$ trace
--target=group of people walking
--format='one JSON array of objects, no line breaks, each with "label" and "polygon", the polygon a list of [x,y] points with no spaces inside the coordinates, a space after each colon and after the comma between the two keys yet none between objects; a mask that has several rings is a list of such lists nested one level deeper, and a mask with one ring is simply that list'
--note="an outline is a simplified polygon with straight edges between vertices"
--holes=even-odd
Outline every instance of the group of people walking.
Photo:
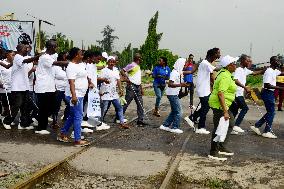
[{"label": "group of people walking", "polygon": [[[116,114],[114,122],[119,124],[120,128],[125,129],[130,128],[124,115],[133,98],[137,105],[137,126],[143,127],[149,125],[144,122],[143,91],[142,84],[141,57],[140,53],[134,54],[133,62],[121,69],[117,64],[119,59],[115,56],[109,56],[105,53],[89,51],[84,51],[75,47],[68,52],[56,53],[57,45],[55,40],[47,40],[46,45],[46,51],[33,57],[29,56],[31,48],[28,44],[20,43],[17,47],[17,52],[6,50],[0,61],[1,81],[0,88],[2,108],[1,117],[5,129],[11,129],[16,123],[18,112],[20,116],[18,129],[35,129],[35,134],[50,134],[48,127],[48,120],[52,119],[52,129],[59,129],[58,116],[62,101],[66,104],[63,117],[64,123],[59,132],[58,141],[69,142],[70,129],[73,125],[73,131],[71,135],[74,139],[76,147],[90,144],[81,136],[81,132],[93,132],[93,127],[97,130],[103,130],[111,128],[103,121],[111,104],[115,107]],[[162,96],[165,91],[170,104],[171,111],[159,129],[179,134],[184,132],[180,129],[182,114],[180,98],[188,95],[190,115],[184,118],[189,126],[195,128],[193,124],[198,124],[195,133],[200,134],[209,134],[206,125],[206,117],[211,107],[213,111],[214,128],[212,134],[211,148],[209,157],[215,159],[222,160],[226,159],[222,155],[234,155],[225,146],[229,136],[228,134],[223,141],[216,140],[219,123],[221,118],[230,123],[226,133],[236,134],[244,132],[241,124],[248,110],[244,96],[244,91],[250,94],[250,90],[246,85],[246,79],[247,75],[263,74],[263,88],[261,93],[267,112],[251,129],[259,135],[269,138],[278,138],[272,131],[273,118],[275,113],[274,108],[275,103],[274,90],[277,89],[281,93],[284,88],[276,85],[276,77],[282,74],[277,56],[270,57],[270,68],[254,71],[249,70],[251,63],[251,58],[245,54],[238,58],[234,58],[228,55],[221,58],[220,48],[213,48],[208,51],[205,59],[199,64],[194,64],[194,57],[191,53],[187,59],[179,58],[175,63],[172,71],[167,65],[167,58],[161,57],[152,72],[154,89],[156,96],[155,108],[153,113],[157,118],[161,116],[159,109]],[[92,103],[98,103],[101,110],[98,116],[92,118],[88,111]],[[199,105],[195,107],[193,101],[194,91],[195,89],[200,101]],[[90,102],[93,95],[99,95],[99,102]],[[266,126],[262,135],[259,129],[265,122]],[[192,75],[197,72],[196,85]],[[215,68],[216,62],[220,58],[220,63]],[[239,58],[240,65],[237,69],[236,65]],[[122,85],[123,80],[126,84],[125,90]],[[124,92],[126,90],[125,99],[123,101]]]},{"label": "group of people walking", "polygon": [[[226,156],[231,156],[235,154],[227,149],[225,145],[229,138],[229,134],[237,134],[245,132],[241,127],[242,122],[249,109],[245,101],[244,94],[244,90],[249,96],[251,91],[246,85],[247,76],[263,74],[263,84],[261,92],[261,97],[264,103],[267,113],[254,125],[250,126],[251,130],[257,134],[267,138],[277,138],[272,129],[273,120],[275,113],[275,96],[274,91],[275,89],[282,93],[284,88],[276,85],[277,78],[284,77],[284,71],[278,58],[274,56],[270,58],[270,67],[255,71],[250,70],[252,62],[251,57],[243,54],[239,57],[235,58],[228,55],[221,58],[220,48],[213,48],[208,51],[205,59],[199,65],[192,65],[193,54],[189,55],[188,59],[180,58],[175,62],[173,69],[169,75],[168,67],[164,64],[165,60],[161,59],[159,65],[154,68],[153,73],[154,80],[153,85],[155,90],[156,98],[155,111],[152,113],[156,116],[160,116],[159,109],[159,103],[165,87],[165,92],[170,103],[171,111],[159,129],[179,134],[184,132],[180,129],[180,125],[182,114],[180,100],[184,95],[183,87],[187,88],[186,93],[189,97],[189,107],[191,114],[184,118],[190,127],[194,128],[197,134],[211,134],[206,128],[206,120],[207,114],[211,108],[213,112],[213,119],[214,127],[212,132],[211,147],[209,158],[220,160],[226,160]],[[193,106],[193,91],[194,87],[192,74],[197,71],[196,86],[196,91],[200,101],[198,106],[202,106],[198,109]],[[218,141],[218,126],[222,130],[224,136],[223,140]],[[219,123],[222,117],[228,124],[228,128],[223,130],[225,126]],[[220,61],[216,67],[212,65],[220,58]],[[266,125],[262,134],[260,128],[264,124]],[[169,80],[166,86],[165,78]],[[237,62],[241,63],[237,68]],[[198,125],[196,130],[194,124]],[[281,107],[277,109],[281,111]]]}]

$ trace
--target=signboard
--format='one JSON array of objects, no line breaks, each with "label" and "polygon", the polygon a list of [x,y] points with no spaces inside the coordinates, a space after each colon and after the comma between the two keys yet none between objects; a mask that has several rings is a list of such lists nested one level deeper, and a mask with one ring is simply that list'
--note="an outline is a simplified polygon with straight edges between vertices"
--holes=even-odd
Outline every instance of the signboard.
[{"label": "signboard", "polygon": [[16,46],[20,43],[22,42],[29,43],[33,48],[34,46],[34,36],[33,25],[33,21],[26,21],[6,20],[0,20],[0,46],[5,49],[8,50],[16,50]]}]

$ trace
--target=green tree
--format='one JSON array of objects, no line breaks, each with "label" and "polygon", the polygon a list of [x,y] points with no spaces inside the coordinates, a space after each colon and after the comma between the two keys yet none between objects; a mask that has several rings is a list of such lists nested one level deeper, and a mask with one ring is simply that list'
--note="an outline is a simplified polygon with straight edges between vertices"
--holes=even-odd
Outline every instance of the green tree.
[{"label": "green tree", "polygon": [[144,44],[141,46],[140,50],[142,57],[142,63],[141,65],[142,69],[151,69],[154,67],[152,66],[156,64],[158,58],[158,54],[159,42],[161,40],[163,33],[157,33],[157,28],[156,30],[158,19],[158,11],[157,11],[154,16],[150,19],[148,29],[148,34]]},{"label": "green tree", "polygon": [[157,57],[159,58],[160,57],[166,57],[168,62],[168,66],[172,69],[173,69],[173,66],[177,59],[179,58],[178,55],[174,55],[172,52],[167,49],[159,49],[157,53]]},{"label": "green tree", "polygon": [[100,47],[96,45],[90,45],[92,46],[88,46],[88,50],[95,51],[100,51],[104,50]]},{"label": "green tree", "polygon": [[[40,32],[40,36],[39,35],[39,31],[36,35],[36,49],[39,50],[37,49],[43,50],[45,46],[45,44],[49,37],[50,36],[45,33],[47,32],[41,31]],[[40,37],[40,41],[39,40]]]},{"label": "green tree", "polygon": [[57,41],[58,52],[65,52],[70,50],[73,46],[73,41],[68,39],[67,38],[64,34],[60,33],[57,33],[51,37]]},{"label": "green tree", "polygon": [[119,37],[117,36],[112,35],[115,30],[116,29],[111,28],[111,26],[107,25],[103,30],[101,33],[103,34],[103,39],[101,40],[97,40],[97,41],[102,49],[107,52],[110,53],[113,51],[113,47],[114,41],[115,39],[119,39]]}]

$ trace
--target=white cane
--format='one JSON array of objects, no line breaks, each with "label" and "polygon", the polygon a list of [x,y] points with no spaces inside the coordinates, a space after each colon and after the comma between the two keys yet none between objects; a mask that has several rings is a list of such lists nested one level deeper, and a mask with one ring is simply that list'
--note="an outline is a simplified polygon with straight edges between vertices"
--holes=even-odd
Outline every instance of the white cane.
[{"label": "white cane", "polygon": [[5,91],[6,97],[8,104],[8,105],[10,116],[12,116],[11,112],[11,108],[10,104],[7,90],[5,86],[5,84],[3,78],[2,71],[0,71],[1,77],[2,82],[3,80],[3,87]]}]

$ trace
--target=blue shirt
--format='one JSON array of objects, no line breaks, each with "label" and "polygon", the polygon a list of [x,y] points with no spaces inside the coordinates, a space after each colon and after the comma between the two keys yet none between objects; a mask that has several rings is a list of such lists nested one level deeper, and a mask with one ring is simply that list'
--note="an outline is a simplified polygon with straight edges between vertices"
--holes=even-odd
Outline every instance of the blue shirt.
[{"label": "blue shirt", "polygon": [[[188,75],[184,75],[184,82],[189,83],[193,82],[193,74],[186,74]],[[192,71],[193,69],[194,64],[193,66],[193,64],[189,64],[184,70],[185,71]]]},{"label": "blue shirt", "polygon": [[[162,67],[164,66],[157,65],[159,66],[155,66],[152,72],[154,79],[153,84],[156,85],[164,85],[166,84],[166,80],[169,79],[171,70],[170,69],[168,66]],[[166,78],[157,77],[159,74],[159,76],[163,76]]]}]

